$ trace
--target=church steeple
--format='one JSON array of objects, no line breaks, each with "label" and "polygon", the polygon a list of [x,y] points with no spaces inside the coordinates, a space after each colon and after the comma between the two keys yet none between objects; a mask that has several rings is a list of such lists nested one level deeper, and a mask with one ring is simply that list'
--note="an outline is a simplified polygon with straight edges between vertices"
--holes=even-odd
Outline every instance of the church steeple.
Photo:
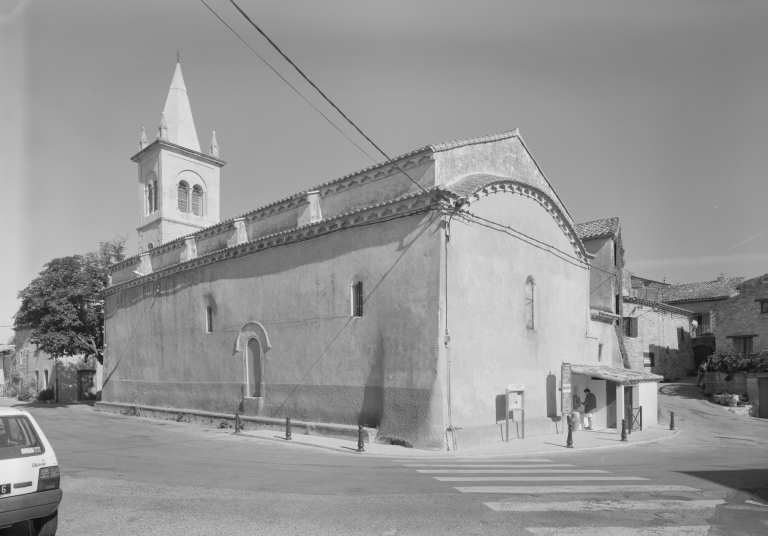
[{"label": "church steeple", "polygon": [[177,62],[171,85],[163,112],[167,126],[167,141],[196,151],[200,153],[200,147],[193,119],[186,88],[183,78],[180,63]]}]

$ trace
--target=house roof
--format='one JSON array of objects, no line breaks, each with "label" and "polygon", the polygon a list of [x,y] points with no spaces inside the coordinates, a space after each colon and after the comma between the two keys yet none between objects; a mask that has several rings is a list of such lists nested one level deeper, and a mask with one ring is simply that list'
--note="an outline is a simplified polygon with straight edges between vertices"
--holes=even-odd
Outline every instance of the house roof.
[{"label": "house roof", "polygon": [[673,303],[676,302],[710,300],[711,299],[723,299],[732,297],[737,294],[737,286],[746,278],[742,277],[726,278],[720,280],[682,284],[674,284],[662,289],[658,289],[662,294],[662,301]]},{"label": "house roof", "polygon": [[630,385],[645,382],[658,382],[663,380],[663,376],[629,369],[623,369],[600,364],[594,364],[590,365],[582,364],[570,364],[571,373],[586,375],[615,382],[622,385]]},{"label": "house roof", "polygon": [[692,312],[683,308],[673,306],[662,302],[641,297],[627,296],[623,296],[623,302],[625,303],[638,304],[646,307],[655,308],[677,314],[688,316],[692,315]]},{"label": "house roof", "polygon": [[614,217],[576,224],[574,227],[578,235],[581,240],[587,240],[601,237],[614,236],[618,233],[619,223],[619,217]]}]

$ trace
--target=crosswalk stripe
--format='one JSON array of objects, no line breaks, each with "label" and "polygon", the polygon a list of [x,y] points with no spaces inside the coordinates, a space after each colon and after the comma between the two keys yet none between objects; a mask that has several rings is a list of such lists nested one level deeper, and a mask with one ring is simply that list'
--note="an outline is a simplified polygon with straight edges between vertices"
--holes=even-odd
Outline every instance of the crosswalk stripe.
[{"label": "crosswalk stripe", "polygon": [[695,492],[700,491],[699,489],[678,485],[592,485],[588,486],[487,486],[455,487],[455,489],[463,493],[521,494],[552,494],[559,493],[563,494],[576,493],[599,493],[622,492],[661,492],[678,491]]},{"label": "crosswalk stripe", "polygon": [[726,502],[722,500],[664,500],[630,501],[598,500],[592,501],[544,502],[489,502],[483,503],[494,511],[505,512],[545,512],[554,511],[573,512],[639,510],[697,510],[713,508]]},{"label": "crosswalk stripe", "polygon": [[410,467],[414,468],[418,467],[427,468],[452,467],[475,468],[521,468],[519,469],[528,468],[549,468],[572,467],[575,465],[571,464],[550,464],[518,465],[507,464],[501,465],[489,465],[467,464],[404,464],[405,467]]},{"label": "crosswalk stripe", "polygon": [[681,536],[706,536],[710,528],[709,524],[701,526],[652,527],[635,528],[625,527],[602,527],[598,526],[588,527],[529,527],[525,529],[534,534],[549,536],[593,536],[598,533],[601,536],[664,536],[668,535]]},{"label": "crosswalk stripe", "polygon": [[416,469],[417,473],[440,474],[483,474],[487,473],[504,474],[516,474],[533,473],[537,474],[546,473],[569,474],[593,474],[597,473],[606,474],[610,471],[600,470],[576,469],[529,469],[524,469]]},{"label": "crosswalk stripe", "polygon": [[541,463],[553,463],[553,460],[547,459],[535,458],[519,459],[515,458],[497,459],[480,460],[472,458],[458,458],[454,459],[446,458],[403,458],[396,460],[389,460],[405,464],[412,463],[425,463],[429,464],[438,463],[443,463],[460,464],[464,463],[481,464],[492,464],[507,463],[518,464]]},{"label": "crosswalk stripe", "polygon": [[432,477],[438,481],[451,482],[491,481],[528,481],[532,482],[537,481],[647,481],[647,478],[631,476],[535,476],[479,476],[475,477]]}]

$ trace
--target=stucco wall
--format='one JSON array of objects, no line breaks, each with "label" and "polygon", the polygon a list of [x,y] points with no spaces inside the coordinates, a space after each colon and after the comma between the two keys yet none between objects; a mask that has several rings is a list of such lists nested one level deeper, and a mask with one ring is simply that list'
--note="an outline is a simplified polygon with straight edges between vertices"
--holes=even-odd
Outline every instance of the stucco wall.
[{"label": "stucco wall", "polygon": [[[264,354],[264,393],[261,414],[270,417],[290,416],[299,420],[380,426],[381,434],[403,438],[423,448],[443,448],[446,440],[437,360],[440,234],[432,212],[370,226],[349,228],[301,243],[282,246],[196,268],[108,296],[106,306],[107,349],[103,400],[233,413],[240,407],[245,376],[244,354],[235,347],[241,328],[251,320],[263,325],[272,347]],[[351,319],[350,285],[356,278],[364,282],[364,317]],[[213,309],[214,331],[206,334],[205,318],[208,305]],[[253,412],[254,405],[246,404],[244,410]]]},{"label": "stucco wall", "polygon": [[[630,317],[637,320],[636,337],[625,337],[624,341],[633,369],[646,371],[661,375],[668,380],[676,380],[692,374],[695,369],[690,331],[690,318],[687,314],[678,313],[633,302],[633,298],[625,298],[623,317]],[[644,359],[654,353],[655,367],[644,366]]]},{"label": "stucco wall", "polygon": [[608,237],[583,241],[586,250],[596,257],[591,261],[590,280],[590,306],[594,309],[615,313],[615,296],[618,292],[616,283],[614,259],[614,239]]},{"label": "stucco wall", "polygon": [[[524,383],[526,387],[526,419],[530,421],[560,415],[560,370],[562,362],[597,363],[597,351],[588,351],[586,339],[588,312],[588,273],[585,265],[579,266],[578,261],[567,262],[540,248],[503,233],[454,218],[451,227],[448,268],[448,314],[451,337],[451,392],[454,426],[465,427],[493,424],[496,418],[495,398],[503,394],[509,383]],[[480,199],[468,207],[471,213],[513,228],[567,252],[573,252],[573,248],[551,216],[536,201],[511,193],[498,193]],[[535,280],[535,330],[526,328],[525,305],[525,284],[529,275]]]}]

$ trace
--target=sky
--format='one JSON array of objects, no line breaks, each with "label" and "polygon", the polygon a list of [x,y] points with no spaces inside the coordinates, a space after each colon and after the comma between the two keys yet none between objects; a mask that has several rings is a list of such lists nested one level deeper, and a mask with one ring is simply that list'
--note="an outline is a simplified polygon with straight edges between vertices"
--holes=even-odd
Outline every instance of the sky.
[{"label": "sky", "polygon": [[[517,128],[576,222],[619,216],[628,269],[644,277],[676,283],[711,280],[720,275],[754,277],[768,272],[768,129],[768,1],[663,0],[335,1],[320,2],[236,0],[258,25],[391,157],[433,143],[503,132]],[[224,220],[374,163],[323,119],[197,0],[103,2],[75,0],[64,2],[7,0],[0,4],[0,209],[4,259],[0,266],[0,340],[6,342],[19,303],[16,296],[52,258],[89,251],[119,235],[128,236],[128,254],[136,253],[139,206],[136,165],[129,158],[138,152],[141,127],[154,139],[175,66],[178,48],[201,148],[206,151],[214,129],[223,159],[221,216]],[[371,155],[377,155],[268,45],[227,0],[206,0],[256,51]]]}]

